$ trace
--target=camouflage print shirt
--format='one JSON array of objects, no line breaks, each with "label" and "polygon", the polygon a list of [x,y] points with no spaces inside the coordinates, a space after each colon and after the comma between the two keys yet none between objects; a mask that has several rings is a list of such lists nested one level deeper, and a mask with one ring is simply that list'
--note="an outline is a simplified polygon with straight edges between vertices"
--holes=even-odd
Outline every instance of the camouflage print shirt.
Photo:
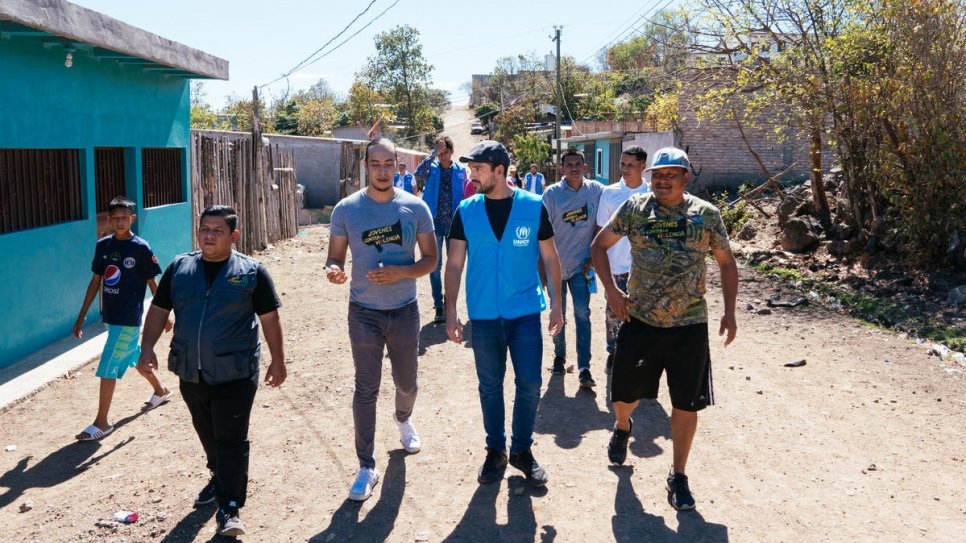
[{"label": "camouflage print shirt", "polygon": [[725,227],[718,209],[712,204],[686,193],[682,203],[668,208],[660,204],[652,192],[634,194],[617,210],[607,226],[617,235],[627,236],[631,247],[632,265],[628,282],[631,315],[651,325],[661,327],[674,327],[707,322],[707,305],[704,299],[706,274],[706,258],[712,249],[726,249],[730,247]]}]

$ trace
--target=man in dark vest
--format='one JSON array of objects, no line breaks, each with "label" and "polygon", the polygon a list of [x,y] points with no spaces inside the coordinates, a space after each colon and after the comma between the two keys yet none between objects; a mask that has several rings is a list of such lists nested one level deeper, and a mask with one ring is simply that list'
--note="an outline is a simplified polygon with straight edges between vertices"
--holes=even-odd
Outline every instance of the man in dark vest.
[{"label": "man in dark vest", "polygon": [[250,415],[258,383],[260,352],[258,322],[262,325],[272,359],[264,381],[270,387],[279,387],[286,378],[282,333],[278,309],[281,305],[270,276],[261,263],[231,249],[240,234],[235,211],[228,206],[214,205],[203,210],[198,234],[201,250],[177,256],[164,272],[144,324],[139,369],[157,368],[158,362],[154,349],[171,309],[175,312],[174,333],[167,359],[168,369],[180,377],[180,389],[205,452],[212,478],[195,499],[195,507],[217,500],[219,508],[216,517],[219,535],[244,536],[245,528],[239,517],[239,509],[244,506],[247,492],[249,455],[248,431]]},{"label": "man in dark vest", "polygon": [[[457,315],[457,302],[464,265],[468,261],[466,285],[467,307],[471,324],[471,340],[478,378],[486,441],[487,456],[478,474],[478,482],[485,484],[501,480],[508,462],[524,473],[528,483],[538,486],[546,485],[547,472],[536,462],[531,451],[532,437],[540,397],[542,348],[543,342],[540,313],[547,306],[537,267],[538,258],[544,263],[551,299],[548,333],[553,336],[564,326],[560,305],[560,264],[553,237],[553,229],[547,210],[537,195],[508,187],[505,179],[509,161],[507,150],[499,142],[484,140],[459,160],[469,163],[470,177],[477,194],[461,202],[453,219],[445,278],[447,333],[452,341],[459,343],[463,340],[463,329]],[[508,351],[514,371],[515,394],[509,459],[506,452],[505,409],[503,388]]]}]

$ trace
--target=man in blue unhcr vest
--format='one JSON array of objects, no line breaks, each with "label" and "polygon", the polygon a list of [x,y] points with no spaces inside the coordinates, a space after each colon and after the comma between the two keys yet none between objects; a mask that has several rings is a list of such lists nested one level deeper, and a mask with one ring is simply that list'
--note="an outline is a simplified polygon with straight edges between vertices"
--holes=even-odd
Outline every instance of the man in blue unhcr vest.
[{"label": "man in blue unhcr vest", "polygon": [[452,161],[454,146],[452,139],[447,136],[441,136],[436,140],[432,152],[417,167],[415,174],[418,183],[421,187],[422,197],[427,204],[433,217],[437,247],[437,265],[434,271],[430,273],[430,282],[435,312],[434,323],[439,324],[445,322],[444,302],[441,275],[444,241],[449,235],[455,209],[463,198],[465,185],[467,181],[466,171],[459,165]]},{"label": "man in blue unhcr vest", "polygon": [[508,349],[515,374],[515,393],[509,463],[523,472],[529,484],[543,487],[548,479],[547,473],[534,459],[531,448],[540,391],[543,338],[540,329],[540,312],[547,307],[537,267],[538,259],[542,260],[549,283],[551,306],[548,329],[551,336],[564,327],[560,305],[560,264],[553,238],[553,230],[548,213],[539,196],[509,187],[505,180],[510,158],[506,148],[496,141],[484,140],[459,160],[469,163],[470,177],[477,194],[461,202],[453,219],[445,277],[446,291],[446,327],[449,338],[459,344],[463,339],[463,329],[457,314],[457,303],[462,273],[469,253],[466,287],[467,304],[471,327],[471,342],[474,353],[488,454],[478,474],[478,481],[483,484],[501,481],[507,463],[503,383]]},{"label": "man in blue unhcr vest", "polygon": [[230,206],[212,205],[202,212],[198,234],[200,250],[176,257],[163,274],[144,323],[139,371],[158,368],[158,361],[154,349],[172,309],[175,313],[174,333],[167,359],[168,369],[180,377],[180,389],[203,447],[212,477],[193,503],[196,507],[217,501],[216,521],[219,535],[234,537],[246,534],[239,516],[239,509],[244,506],[247,492],[250,443],[248,439],[249,420],[258,382],[260,354],[258,323],[262,325],[272,360],[266,372],[265,385],[279,387],[286,379],[282,329],[278,309],[281,305],[269,274],[260,262],[232,250],[232,245],[239,236],[236,213]]}]

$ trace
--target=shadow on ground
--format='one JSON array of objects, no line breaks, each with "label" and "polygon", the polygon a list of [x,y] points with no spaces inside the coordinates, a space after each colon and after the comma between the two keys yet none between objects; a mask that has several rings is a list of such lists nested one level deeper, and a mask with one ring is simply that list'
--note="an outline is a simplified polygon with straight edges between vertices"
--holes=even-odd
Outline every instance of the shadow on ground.
[{"label": "shadow on ground", "polygon": [[535,433],[553,435],[556,445],[564,449],[572,449],[578,447],[586,434],[593,431],[611,428],[613,424],[613,417],[609,412],[599,409],[597,401],[597,394],[594,389],[578,388],[574,396],[567,396],[564,389],[565,379],[576,379],[576,374],[551,375],[545,392],[540,401]]},{"label": "shadow on ground", "polygon": [[[95,456],[104,446],[103,441],[72,442],[53,452],[32,466],[28,467],[32,456],[24,457],[12,468],[0,477],[0,486],[8,488],[0,497],[0,508],[10,505],[29,488],[50,488],[70,480],[101,460],[133,441],[135,437],[131,436],[113,445],[113,447]],[[117,430],[143,414],[137,413],[116,421],[114,425],[116,434]]]},{"label": "shadow on ground", "polygon": [[370,499],[375,499],[378,492],[378,501],[365,517],[359,520],[362,503],[346,499],[340,507],[333,513],[329,526],[324,530],[309,539],[309,543],[325,543],[346,541],[363,542],[384,542],[393,530],[405,491],[406,473],[405,459],[407,454],[403,449],[390,451],[387,466],[380,482],[381,492],[377,488]]},{"label": "shadow on ground", "polygon": [[677,512],[678,527],[676,531],[666,524],[663,517],[646,513],[632,486],[633,466],[615,466],[610,468],[618,478],[614,507],[614,514],[611,521],[614,539],[618,543],[638,543],[644,541],[651,543],[725,543],[729,540],[727,526],[706,522],[697,510]]},{"label": "shadow on ground", "polygon": [[[529,487],[522,476],[511,476],[506,481],[506,490],[509,495],[507,503],[507,524],[497,524],[496,500],[503,487],[502,483],[480,485],[473,495],[465,513],[452,532],[442,540],[446,543],[467,542],[533,542],[537,534],[537,525],[533,509],[532,498],[545,496],[548,490],[544,487]],[[540,542],[547,543],[554,541],[556,537],[556,529],[552,526],[546,525],[541,527]]]}]

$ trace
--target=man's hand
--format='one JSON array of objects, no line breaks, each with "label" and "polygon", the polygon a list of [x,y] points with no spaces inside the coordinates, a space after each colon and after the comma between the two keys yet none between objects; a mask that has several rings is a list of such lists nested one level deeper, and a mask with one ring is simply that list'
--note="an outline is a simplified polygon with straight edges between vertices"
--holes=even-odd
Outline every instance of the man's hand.
[{"label": "man's hand", "polygon": [[83,335],[82,327],[83,329],[84,320],[82,317],[78,317],[73,326],[73,335],[78,339],[82,339]]},{"label": "man's hand", "polygon": [[274,388],[280,387],[287,377],[287,370],[284,361],[273,360],[270,364],[265,375],[264,383],[268,386]]},{"label": "man's hand", "polygon": [[367,273],[367,277],[373,284],[386,285],[391,284],[406,277],[401,267],[397,266],[384,266],[384,267],[372,270]]},{"label": "man's hand", "polygon": [[339,266],[335,265],[327,266],[327,271],[326,276],[330,283],[337,284],[343,284],[348,280],[348,276],[345,273]]},{"label": "man's hand", "polygon": [[153,349],[142,349],[136,368],[139,373],[143,375],[148,375],[158,369],[158,361],[155,353]]},{"label": "man's hand", "polygon": [[724,346],[727,347],[735,339],[737,326],[735,316],[733,315],[723,315],[720,320],[719,337],[723,335],[727,332],[727,336],[724,342]]},{"label": "man's hand", "polygon": [[561,311],[558,306],[551,309],[549,318],[548,329],[550,336],[555,336],[563,330],[564,322]]},{"label": "man's hand", "polygon": [[165,322],[164,326],[164,330],[165,332],[169,332],[173,329],[174,323],[173,319],[169,317]]},{"label": "man's hand", "polygon": [[628,298],[626,293],[615,287],[605,289],[606,300],[612,311],[618,318],[625,322],[629,322],[630,318],[628,307]]},{"label": "man's hand", "polygon": [[434,151],[437,155],[441,152],[443,152],[446,148],[446,144],[444,140],[440,139],[438,140],[437,140],[434,146]]},{"label": "man's hand", "polygon": [[452,313],[453,314],[447,314],[446,327],[446,331],[449,339],[457,344],[461,344],[463,340],[463,328],[456,314]]}]

